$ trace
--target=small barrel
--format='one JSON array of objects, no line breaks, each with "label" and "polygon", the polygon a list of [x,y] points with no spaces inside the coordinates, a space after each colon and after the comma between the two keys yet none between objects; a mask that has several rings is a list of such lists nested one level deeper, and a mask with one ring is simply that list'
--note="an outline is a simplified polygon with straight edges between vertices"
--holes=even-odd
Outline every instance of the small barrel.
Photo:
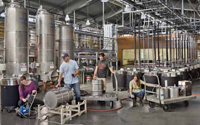
[{"label": "small barrel", "polygon": [[[126,89],[126,78],[127,72],[125,71],[118,71],[116,74],[116,78],[118,82],[118,88],[119,90],[123,90]],[[115,78],[113,74],[113,89],[116,89],[116,84],[115,86],[116,82],[115,84]]]},{"label": "small barrel", "polygon": [[102,80],[92,80],[92,95],[95,96],[101,96],[103,93],[103,87]]},{"label": "small barrel", "polygon": [[46,106],[50,109],[55,109],[55,108],[67,103],[71,102],[74,98],[74,92],[71,90],[66,89],[68,88],[61,88],[59,89],[54,89],[50,91],[47,92],[44,97],[44,102]]}]

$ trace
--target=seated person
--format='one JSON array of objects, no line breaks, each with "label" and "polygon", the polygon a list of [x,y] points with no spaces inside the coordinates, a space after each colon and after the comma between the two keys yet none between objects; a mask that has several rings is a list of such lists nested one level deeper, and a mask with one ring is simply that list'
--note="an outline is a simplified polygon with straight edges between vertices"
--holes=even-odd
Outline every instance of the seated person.
[{"label": "seated person", "polygon": [[[21,76],[20,79],[21,86],[20,84],[19,86],[19,90],[20,100],[18,102],[19,107],[24,105],[28,100],[28,95],[35,94],[37,89],[34,83],[35,82],[33,82],[30,80],[26,80],[26,77],[25,76]],[[36,99],[35,99],[33,103],[33,106],[42,105],[44,105],[44,102],[42,100]]]},{"label": "seated person", "polygon": [[158,87],[160,86],[151,84],[147,83],[143,82],[145,81],[140,80],[140,78],[138,74],[134,74],[133,79],[134,80],[130,81],[129,86],[129,93],[128,97],[133,99],[133,105],[135,108],[136,104],[137,96],[140,100],[140,105],[143,105],[142,101],[144,97],[145,92],[144,89],[141,88],[141,84],[143,84],[150,87]]}]

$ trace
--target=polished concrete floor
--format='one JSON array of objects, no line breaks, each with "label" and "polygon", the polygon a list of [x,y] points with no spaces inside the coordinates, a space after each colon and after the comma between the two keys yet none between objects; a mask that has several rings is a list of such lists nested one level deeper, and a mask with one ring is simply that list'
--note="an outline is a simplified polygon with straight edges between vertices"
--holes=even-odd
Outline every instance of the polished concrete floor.
[{"label": "polished concrete floor", "polygon": [[[171,112],[165,112],[158,106],[157,105],[154,109],[150,108],[149,107],[147,103],[142,107],[138,105],[137,107],[132,107],[132,102],[130,99],[126,100],[123,101],[123,107],[121,110],[110,112],[89,112],[78,117],[73,118],[72,121],[69,121],[65,123],[68,124],[72,124],[77,125],[81,124],[86,125],[200,125],[200,96],[198,96],[197,99],[191,100],[189,106],[190,107],[185,108],[182,103],[171,104],[171,108],[172,108]],[[52,117],[45,121],[41,122],[38,121],[34,119],[22,119],[18,117],[16,117],[15,113],[7,113],[6,111],[2,113],[0,113],[0,120],[1,125],[55,125],[59,124],[60,120],[61,119],[57,116]],[[101,110],[106,109],[110,109],[109,104],[107,103],[103,105],[96,102],[88,102],[88,108],[91,109],[99,109]],[[193,94],[197,94],[200,93],[200,81],[195,81],[193,84]],[[121,98],[127,97],[127,91],[122,91],[124,92],[119,92],[120,99]],[[80,87],[88,90],[90,85],[84,85]],[[109,82],[108,87],[109,91],[112,91],[112,84],[110,83]],[[120,107],[120,103],[116,102],[114,106],[114,108]],[[40,96],[43,95],[42,93]]]}]

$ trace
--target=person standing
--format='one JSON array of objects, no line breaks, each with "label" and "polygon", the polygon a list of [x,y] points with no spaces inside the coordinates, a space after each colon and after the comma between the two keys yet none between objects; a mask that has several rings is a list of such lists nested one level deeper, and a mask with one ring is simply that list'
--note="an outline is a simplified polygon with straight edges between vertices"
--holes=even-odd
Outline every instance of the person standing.
[{"label": "person standing", "polygon": [[104,81],[103,82],[103,91],[105,94],[106,90],[106,82],[107,70],[109,69],[111,73],[115,73],[114,72],[112,68],[109,64],[110,63],[105,60],[105,56],[104,53],[100,53],[99,56],[100,61],[97,63],[94,73],[93,78],[94,79],[98,78],[96,79]]},{"label": "person standing", "polygon": [[79,68],[76,61],[75,61],[71,59],[70,58],[68,54],[69,53],[64,53],[62,54],[63,62],[60,67],[59,72],[60,74],[59,75],[58,84],[55,86],[58,87],[61,85],[61,81],[64,75],[64,79],[65,87],[69,90],[74,89],[74,91],[76,98],[76,103],[80,102],[80,86],[79,84],[77,75],[79,74]]}]

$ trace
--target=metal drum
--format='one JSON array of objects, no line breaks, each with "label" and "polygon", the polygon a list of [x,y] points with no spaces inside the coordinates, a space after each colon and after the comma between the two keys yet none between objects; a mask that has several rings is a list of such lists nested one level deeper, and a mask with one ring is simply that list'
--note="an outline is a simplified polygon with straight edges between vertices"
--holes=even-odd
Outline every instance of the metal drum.
[{"label": "metal drum", "polygon": [[39,65],[37,68],[40,70],[37,70],[38,72],[41,76],[41,80],[46,81],[50,80],[48,78],[48,76],[49,72],[55,70],[54,59],[54,53],[55,35],[55,23],[54,16],[46,11],[45,9],[39,9],[37,13],[36,22],[36,34],[38,38],[38,41],[35,42],[39,43],[38,46],[37,63],[38,61]]},{"label": "metal drum", "polygon": [[18,87],[19,89],[18,80],[16,79],[11,78],[9,79],[2,79],[1,82],[1,104],[2,108],[4,107],[8,107],[12,106],[13,107],[17,107],[18,105],[19,98],[19,94]]},{"label": "metal drum", "polygon": [[126,81],[126,87],[128,90],[129,92],[129,85],[130,81],[134,80],[133,79],[134,73],[133,71],[129,71],[127,72]]},{"label": "metal drum", "polygon": [[[125,71],[119,71],[116,73],[116,77],[118,82],[118,88],[119,90],[123,90],[126,89],[126,78],[127,72]],[[115,78],[113,74],[113,88],[115,91],[116,87],[115,82]]]},{"label": "metal drum", "polygon": [[179,80],[183,80],[183,72],[182,71],[178,71],[176,72],[178,77],[179,77]]},{"label": "metal drum", "polygon": [[180,79],[180,78],[177,74],[176,72],[168,72],[170,73],[166,73],[162,74],[161,79],[161,85],[162,87],[169,86],[174,86],[174,85],[178,86],[178,82]]},{"label": "metal drum", "polygon": [[10,78],[11,77],[17,77],[27,72],[27,64],[28,54],[27,50],[28,44],[28,11],[22,6],[18,3],[17,2],[13,2],[9,4],[8,5],[5,12],[5,36],[4,34],[5,42],[5,54],[6,60],[5,58],[6,66],[6,77]]},{"label": "metal drum", "polygon": [[[144,75],[145,81],[148,83],[154,84],[158,85],[159,84],[159,80],[158,82],[159,78],[158,80],[157,77],[153,75]],[[151,91],[152,91],[153,88],[151,87],[146,87],[146,90]],[[156,91],[155,89],[154,91]]]},{"label": "metal drum", "polygon": [[191,75],[193,79],[199,78],[198,77],[198,69],[195,68],[191,70]]},{"label": "metal drum", "polygon": [[95,96],[101,96],[103,93],[103,87],[102,80],[92,80],[92,95]]},{"label": "metal drum", "polygon": [[[61,25],[60,28],[60,39],[59,50],[59,54],[61,57],[61,54],[65,52],[68,53],[70,58],[73,59],[74,59],[74,46],[73,31],[73,26],[71,24],[67,24],[65,25]],[[63,61],[64,60],[60,57],[60,62],[59,64],[61,65]]]},{"label": "metal drum", "polygon": [[50,109],[55,109],[55,108],[65,104],[68,103],[70,103],[74,98],[74,92],[71,90],[69,90],[65,88],[61,88],[59,89],[55,89],[47,92],[44,97],[44,102],[46,106]]}]

